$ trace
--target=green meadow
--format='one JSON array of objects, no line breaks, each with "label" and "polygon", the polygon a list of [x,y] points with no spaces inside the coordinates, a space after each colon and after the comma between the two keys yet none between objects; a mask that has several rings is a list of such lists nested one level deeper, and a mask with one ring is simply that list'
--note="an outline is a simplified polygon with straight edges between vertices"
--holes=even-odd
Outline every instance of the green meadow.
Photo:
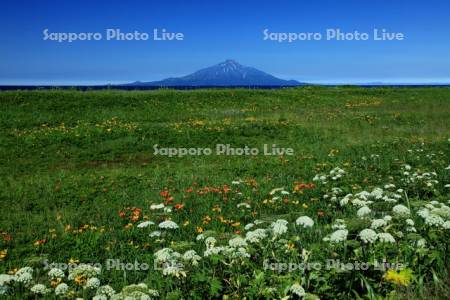
[{"label": "green meadow", "polygon": [[[270,90],[230,89],[130,91],[109,90],[89,91],[65,90],[0,91],[0,275],[0,298],[12,299],[300,299],[448,299],[450,266],[450,88],[411,87],[304,87]],[[188,155],[177,157],[155,154],[154,148],[212,148],[212,155]],[[216,144],[260,149],[259,155],[215,155]],[[367,269],[326,268],[325,263],[331,259],[343,263],[366,262]],[[263,155],[264,145],[293,149],[293,155]],[[320,269],[301,268],[299,264],[320,263]],[[111,269],[106,264],[112,260],[122,263]],[[149,268],[130,268],[136,262]],[[390,262],[382,269],[377,262]]]}]

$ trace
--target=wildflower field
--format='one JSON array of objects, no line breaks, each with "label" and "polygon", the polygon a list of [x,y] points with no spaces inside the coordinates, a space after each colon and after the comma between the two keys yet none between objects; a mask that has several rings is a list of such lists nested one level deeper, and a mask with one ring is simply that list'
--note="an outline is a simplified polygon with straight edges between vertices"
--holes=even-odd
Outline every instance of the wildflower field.
[{"label": "wildflower field", "polygon": [[[0,92],[0,299],[376,299],[450,299],[450,88],[407,88],[307,87],[272,90],[219,89],[215,90],[98,91],[48,90]],[[214,148],[217,144],[264,149],[264,144],[294,149],[293,155],[189,155],[171,157],[154,153],[154,147],[195,148]]]}]

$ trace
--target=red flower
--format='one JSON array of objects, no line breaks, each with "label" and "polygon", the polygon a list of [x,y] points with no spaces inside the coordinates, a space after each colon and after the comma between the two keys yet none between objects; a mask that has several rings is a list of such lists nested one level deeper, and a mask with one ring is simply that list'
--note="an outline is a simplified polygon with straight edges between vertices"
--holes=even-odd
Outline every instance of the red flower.
[{"label": "red flower", "polygon": [[160,192],[160,195],[165,198],[166,198],[170,196],[170,192],[168,190],[164,190]]}]

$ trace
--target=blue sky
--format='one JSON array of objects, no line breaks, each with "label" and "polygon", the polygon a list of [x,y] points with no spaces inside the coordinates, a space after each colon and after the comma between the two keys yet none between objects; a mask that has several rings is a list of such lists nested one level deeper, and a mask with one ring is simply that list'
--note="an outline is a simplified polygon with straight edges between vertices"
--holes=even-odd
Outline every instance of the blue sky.
[{"label": "blue sky", "polygon": [[[0,16],[0,84],[95,84],[158,80],[167,77],[184,75],[230,58],[248,66],[252,66],[282,78],[311,82],[347,83],[380,81],[389,82],[450,82],[450,2],[444,0],[410,1],[364,0],[346,1],[324,0],[314,1],[286,0],[272,1],[147,1],[16,1],[4,0],[1,5]],[[391,32],[402,32],[407,37],[402,41],[300,41],[289,43],[263,40],[263,32],[266,28],[273,32],[323,32],[328,28],[338,28],[346,32],[360,31],[372,33],[373,28],[385,29]],[[51,32],[99,32],[104,34],[106,28],[118,28],[124,32],[138,31],[152,33],[154,28],[183,33],[185,37],[183,41],[80,41],[61,43],[43,40],[43,31],[46,27]]]}]

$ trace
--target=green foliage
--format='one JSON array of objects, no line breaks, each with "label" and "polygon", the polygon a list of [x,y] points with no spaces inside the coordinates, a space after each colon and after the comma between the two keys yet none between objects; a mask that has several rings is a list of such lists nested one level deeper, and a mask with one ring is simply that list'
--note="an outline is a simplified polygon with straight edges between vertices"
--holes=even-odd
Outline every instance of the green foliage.
[{"label": "green foliage", "polygon": [[[192,248],[203,255],[204,243],[195,239],[200,232],[224,245],[235,235],[245,236],[245,225],[258,220],[265,221],[264,228],[277,219],[287,219],[290,224],[289,235],[247,249],[252,256],[235,265],[223,254],[213,255],[186,270],[188,276],[168,277],[152,269],[147,272],[114,270],[102,273],[99,278],[118,292],[125,286],[142,282],[159,291],[163,299],[193,298],[256,299],[293,296],[290,288],[296,281],[306,290],[306,299],[405,298],[447,297],[449,244],[448,231],[429,226],[417,215],[413,216],[417,232],[406,232],[404,222],[397,220],[384,230],[390,233],[405,232],[395,245],[364,245],[358,237],[360,231],[371,226],[371,219],[356,218],[357,207],[338,205],[345,195],[381,188],[390,183],[403,190],[399,201],[415,213],[432,200],[447,204],[450,197],[450,171],[445,169],[450,164],[450,88],[403,88],[307,87],[272,90],[219,89],[184,91],[167,90],[147,91],[80,91],[72,90],[0,91],[0,202],[3,208],[0,223],[0,274],[28,265],[40,271],[44,261],[66,263],[73,261],[102,264],[109,259],[118,259],[124,262],[144,262],[153,267],[155,252],[166,247],[182,253]],[[373,261],[384,259],[406,263],[415,276],[408,288],[385,281],[383,272],[370,269],[362,271],[311,270],[290,272],[263,270],[263,260],[298,263],[305,262],[303,249],[311,252],[309,261],[323,261],[329,259]],[[216,144],[262,148],[266,144],[292,148],[294,156],[200,156],[168,157],[152,153],[155,143],[161,147],[215,148]],[[331,245],[322,240],[333,231],[332,223],[341,218],[346,220],[349,237],[345,244]],[[300,184],[310,184],[316,174],[328,174],[335,166],[346,170],[346,176],[335,182],[315,182],[314,188],[300,188]],[[404,164],[412,166],[410,173],[436,172],[436,184],[428,185],[427,179],[406,180]],[[167,219],[174,221],[180,228],[173,231],[163,231],[159,237],[149,237],[158,224]],[[372,203],[373,218],[380,218],[392,211],[392,205],[385,202]],[[296,217],[308,214],[316,224],[307,230],[294,224]],[[28,288],[17,287],[21,292],[7,297],[32,298]],[[149,208],[163,202],[171,208],[171,212]],[[35,280],[49,284],[45,272],[39,271]],[[153,228],[136,228],[144,220],[154,221]],[[333,202],[332,187],[339,187],[342,191]],[[428,247],[420,248],[415,245],[423,237]],[[270,192],[275,188],[288,191],[286,195]],[[80,288],[77,295],[88,292]]]}]

